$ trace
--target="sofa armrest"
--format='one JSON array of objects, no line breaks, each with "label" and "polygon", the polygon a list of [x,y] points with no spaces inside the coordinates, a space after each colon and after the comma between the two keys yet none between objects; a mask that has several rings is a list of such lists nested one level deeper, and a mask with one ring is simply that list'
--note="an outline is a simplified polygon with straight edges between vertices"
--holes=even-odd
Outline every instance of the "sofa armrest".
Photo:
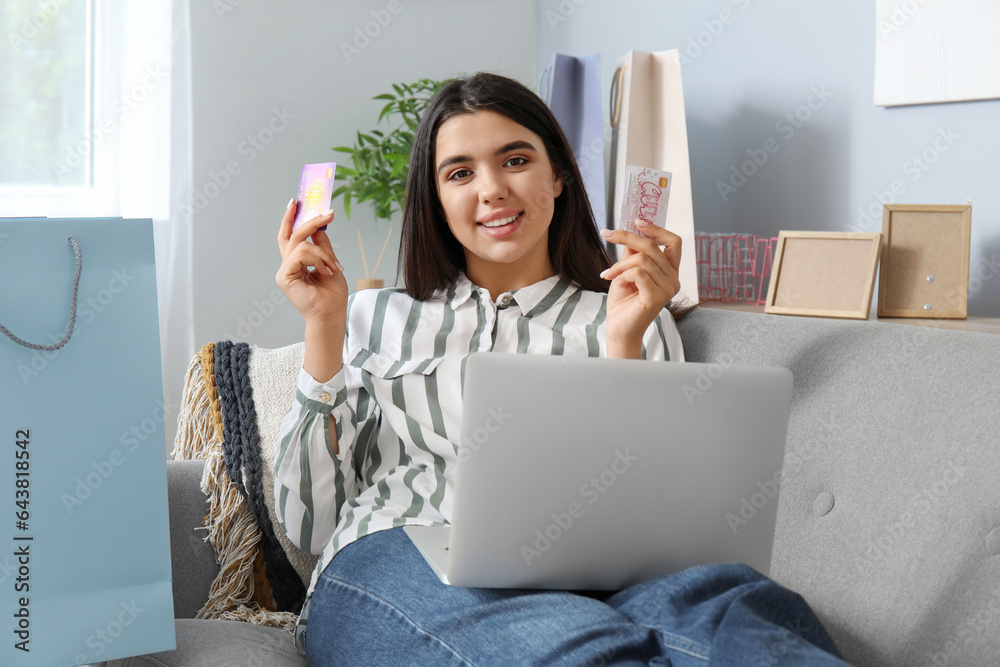
[{"label": "sofa armrest", "polygon": [[200,487],[205,462],[198,460],[167,460],[167,471],[174,609],[174,618],[193,618],[208,599],[209,590],[219,571],[213,546],[204,539],[208,533],[204,530],[199,530],[208,511],[207,500]]}]

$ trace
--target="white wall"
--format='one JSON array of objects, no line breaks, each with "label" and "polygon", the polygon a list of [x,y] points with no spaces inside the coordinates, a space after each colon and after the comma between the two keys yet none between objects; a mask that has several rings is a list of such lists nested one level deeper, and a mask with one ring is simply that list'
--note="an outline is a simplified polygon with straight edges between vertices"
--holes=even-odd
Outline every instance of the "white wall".
[{"label": "white wall", "polygon": [[[615,62],[630,49],[656,51],[678,48],[688,61],[682,66],[692,175],[696,230],[710,232],[750,232],[774,237],[779,230],[881,231],[881,202],[897,182],[896,202],[918,204],[973,204],[969,313],[1000,316],[1000,194],[997,159],[1000,154],[1000,100],[885,109],[874,105],[875,2],[816,3],[797,0],[630,0],[627,4],[610,0],[537,0],[536,71],[554,51],[574,55],[601,54],[604,100],[608,101]],[[736,169],[770,138],[777,139],[781,148],[734,192],[720,193],[718,182],[726,183]],[[807,121],[776,127],[788,114],[798,114]],[[869,206],[876,214],[872,221],[864,215]],[[928,159],[922,168],[914,158]]]},{"label": "white wall", "polygon": [[[382,105],[370,97],[391,90],[391,84],[426,77],[439,79],[479,70],[495,71],[530,82],[534,75],[535,6],[533,0],[506,0],[488,3],[445,0],[295,1],[261,3],[223,0],[192,3],[195,222],[194,231],[195,330],[197,345],[229,338],[271,348],[302,339],[302,320],[293,307],[281,298],[273,278],[281,261],[275,238],[287,201],[296,195],[301,164],[340,159],[330,147],[352,144],[356,130],[372,130]],[[351,285],[364,274],[355,233],[361,228],[371,268],[390,228],[386,222],[376,223],[368,203],[354,207],[352,220],[339,212],[329,231]],[[378,275],[391,285],[395,278],[399,231],[397,221]]]}]

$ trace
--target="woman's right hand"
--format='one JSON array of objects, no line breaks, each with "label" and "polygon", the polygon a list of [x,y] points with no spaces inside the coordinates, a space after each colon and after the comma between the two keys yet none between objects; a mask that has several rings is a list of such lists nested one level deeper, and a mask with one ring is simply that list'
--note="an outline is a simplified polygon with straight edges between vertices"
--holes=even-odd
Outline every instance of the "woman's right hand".
[{"label": "woman's right hand", "polygon": [[342,266],[337,259],[327,234],[319,229],[333,221],[333,212],[329,211],[306,222],[292,231],[297,203],[293,200],[289,205],[282,220],[278,240],[283,262],[276,275],[276,281],[284,293],[305,319],[305,345],[303,369],[319,382],[329,381],[342,368],[342,354],[346,331],[346,313],[349,292]]},{"label": "woman's right hand", "polygon": [[278,235],[278,244],[283,261],[276,275],[276,282],[288,299],[305,318],[307,326],[327,326],[344,323],[349,292],[345,276],[326,233],[319,229],[332,222],[333,212],[329,211],[306,222],[293,232],[292,227],[298,203],[292,199],[283,217]]}]

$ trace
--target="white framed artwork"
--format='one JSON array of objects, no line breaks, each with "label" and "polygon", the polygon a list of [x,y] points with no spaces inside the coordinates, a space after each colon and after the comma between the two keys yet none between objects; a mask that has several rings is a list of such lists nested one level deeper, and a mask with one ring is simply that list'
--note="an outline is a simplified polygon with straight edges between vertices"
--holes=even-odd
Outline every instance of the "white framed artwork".
[{"label": "white framed artwork", "polygon": [[876,0],[875,105],[892,106],[1000,98],[1000,0]]}]

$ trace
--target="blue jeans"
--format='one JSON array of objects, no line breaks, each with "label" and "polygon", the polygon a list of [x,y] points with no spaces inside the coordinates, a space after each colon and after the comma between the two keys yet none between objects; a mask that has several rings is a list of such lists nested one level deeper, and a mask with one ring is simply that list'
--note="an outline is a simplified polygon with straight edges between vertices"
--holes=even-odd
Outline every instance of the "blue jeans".
[{"label": "blue jeans", "polygon": [[322,573],[311,599],[306,637],[307,660],[311,667],[330,665],[675,665],[763,667],[774,665],[844,665],[828,635],[803,599],[746,566],[731,564],[705,565],[657,578],[610,595],[530,590],[463,588],[442,584],[400,528],[374,533],[345,547]]}]

